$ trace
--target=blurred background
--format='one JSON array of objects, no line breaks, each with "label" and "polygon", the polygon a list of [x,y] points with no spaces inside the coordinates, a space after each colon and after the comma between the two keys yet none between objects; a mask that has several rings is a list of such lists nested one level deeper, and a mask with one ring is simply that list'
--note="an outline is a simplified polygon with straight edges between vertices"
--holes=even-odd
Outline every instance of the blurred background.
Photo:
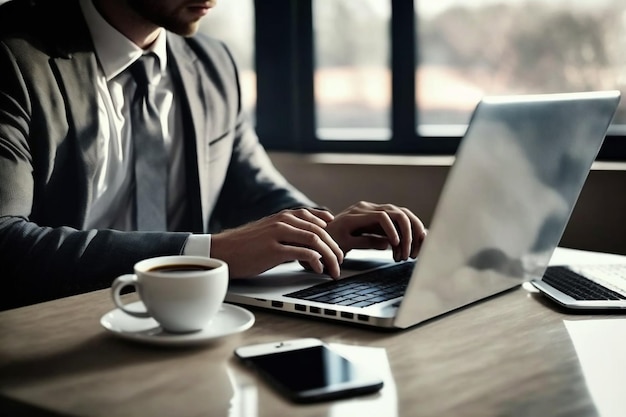
[{"label": "blurred background", "polygon": [[[414,98],[418,133],[435,136],[458,132],[467,122],[476,104],[484,95],[562,92],[613,89],[626,90],[626,2],[621,0],[444,0],[415,0],[413,8],[415,42],[403,41],[415,50],[414,75],[415,79]],[[390,138],[392,91],[391,44],[392,0],[312,0],[315,117],[318,136],[327,139],[346,137],[340,130],[354,128],[370,130],[368,137]],[[225,41],[232,49],[240,66],[247,109],[254,114],[256,95],[255,66],[255,3],[251,0],[221,0],[202,23],[202,31]],[[626,123],[626,100],[622,101],[613,127],[623,134]]]},{"label": "blurred background", "polygon": [[[276,166],[291,182],[319,203],[337,212],[359,200],[396,203],[413,209],[428,227],[455,154],[476,104],[484,95],[549,93],[615,89],[626,95],[626,0],[218,0],[215,8],[202,21],[200,31],[226,42],[239,66],[243,105]],[[624,97],[561,241],[562,246],[626,254],[626,96]]]},{"label": "blurred background", "polygon": [[[396,203],[411,208],[429,225],[456,150],[476,104],[484,95],[568,92],[615,89],[626,95],[626,2],[622,0],[221,0],[202,23],[201,31],[226,41],[240,66],[244,104],[275,164],[289,180],[317,201],[337,211],[360,199]],[[626,98],[622,102],[598,158],[591,171],[561,242],[562,246],[626,254]]]}]

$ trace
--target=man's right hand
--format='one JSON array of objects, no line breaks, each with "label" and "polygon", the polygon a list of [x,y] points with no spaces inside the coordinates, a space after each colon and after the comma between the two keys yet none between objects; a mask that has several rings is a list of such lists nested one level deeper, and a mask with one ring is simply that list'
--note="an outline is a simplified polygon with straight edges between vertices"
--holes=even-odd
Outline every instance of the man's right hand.
[{"label": "man's right hand", "polygon": [[343,261],[343,251],[325,230],[327,223],[333,220],[333,215],[327,211],[315,209],[295,209],[286,210],[240,227],[212,235],[211,242],[211,256],[228,262],[230,278],[252,277],[285,262],[296,261],[306,264],[316,273],[326,273],[336,279],[340,273],[340,265]]}]

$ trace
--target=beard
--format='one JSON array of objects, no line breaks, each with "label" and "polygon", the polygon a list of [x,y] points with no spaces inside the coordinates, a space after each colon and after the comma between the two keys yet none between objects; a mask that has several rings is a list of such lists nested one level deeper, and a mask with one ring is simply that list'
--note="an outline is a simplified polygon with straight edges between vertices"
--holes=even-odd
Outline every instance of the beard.
[{"label": "beard", "polygon": [[169,6],[167,0],[162,1],[148,0],[128,0],[129,6],[139,15],[151,22],[169,31],[182,36],[190,36],[196,33],[198,29],[201,16],[191,13],[184,4],[173,8]]}]

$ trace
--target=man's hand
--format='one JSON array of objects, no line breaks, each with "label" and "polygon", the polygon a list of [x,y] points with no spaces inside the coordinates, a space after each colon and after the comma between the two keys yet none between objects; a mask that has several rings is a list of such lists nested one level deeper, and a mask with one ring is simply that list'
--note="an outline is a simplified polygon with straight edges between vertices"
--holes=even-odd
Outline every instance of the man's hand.
[{"label": "man's hand", "polygon": [[318,273],[327,273],[335,279],[340,275],[340,265],[343,261],[343,251],[325,229],[334,216],[326,211],[314,209],[296,209],[284,211],[237,228],[213,235],[211,239],[211,256],[228,262],[230,278],[252,277],[282,263],[290,261],[299,261]]},{"label": "man's hand", "polygon": [[382,249],[392,248],[394,260],[399,261],[417,257],[419,251],[427,232],[419,218],[408,209],[389,204],[377,204],[366,202],[359,202],[336,215],[334,219],[328,223],[326,230],[339,245],[345,254],[352,249]]}]

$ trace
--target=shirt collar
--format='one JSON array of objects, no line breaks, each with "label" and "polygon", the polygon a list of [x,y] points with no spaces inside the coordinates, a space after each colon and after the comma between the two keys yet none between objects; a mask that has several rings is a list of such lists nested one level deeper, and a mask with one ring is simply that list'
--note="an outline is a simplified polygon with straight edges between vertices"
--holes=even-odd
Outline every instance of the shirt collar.
[{"label": "shirt collar", "polygon": [[164,73],[167,64],[166,41],[166,31],[161,29],[155,41],[149,50],[144,51],[126,37],[112,26],[102,17],[93,4],[91,0],[80,0],[81,8],[85,19],[90,31],[96,54],[107,81],[111,80],[127,68],[142,55],[147,52],[153,52],[158,58],[160,72]]}]

